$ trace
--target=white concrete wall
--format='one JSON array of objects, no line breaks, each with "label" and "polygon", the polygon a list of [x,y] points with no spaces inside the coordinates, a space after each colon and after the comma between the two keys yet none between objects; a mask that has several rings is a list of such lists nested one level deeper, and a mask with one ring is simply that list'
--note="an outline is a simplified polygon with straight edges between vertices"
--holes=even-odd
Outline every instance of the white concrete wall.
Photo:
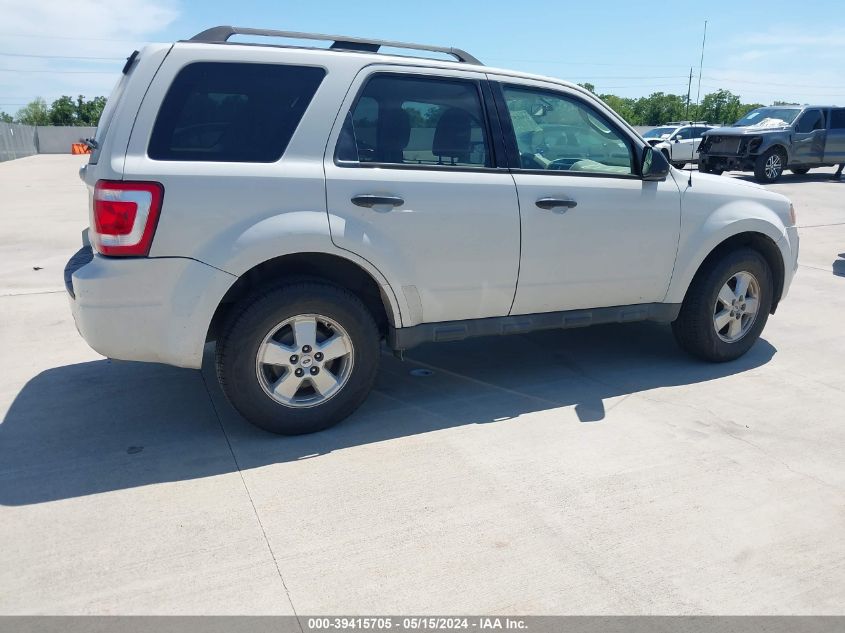
[{"label": "white concrete wall", "polygon": [[16,124],[0,123],[0,162],[37,154],[69,154],[73,143],[79,142],[83,139],[93,137],[96,131],[96,127],[58,126],[29,126]]}]

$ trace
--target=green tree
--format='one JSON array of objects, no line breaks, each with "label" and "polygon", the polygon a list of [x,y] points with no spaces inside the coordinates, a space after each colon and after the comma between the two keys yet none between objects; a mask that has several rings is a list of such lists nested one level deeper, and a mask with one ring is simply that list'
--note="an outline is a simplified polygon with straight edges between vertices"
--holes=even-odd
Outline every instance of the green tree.
[{"label": "green tree", "polygon": [[40,97],[38,97],[19,110],[15,117],[15,122],[26,125],[50,125],[49,110],[45,100]]},{"label": "green tree", "polygon": [[595,85],[591,83],[587,82],[577,84],[583,88],[584,88],[590,92],[595,93]]},{"label": "green tree", "polygon": [[87,102],[81,94],[77,97],[76,116],[76,124],[83,126],[97,126],[98,122],[106,103],[106,98],[102,96],[95,97]]},{"label": "green tree", "polygon": [[77,109],[71,97],[67,96],[62,96],[51,104],[49,115],[51,124],[57,126],[69,126],[76,125],[77,113]]},{"label": "green tree", "polygon": [[5,112],[0,112],[0,122],[8,123],[12,123],[14,122],[14,118],[12,116]]}]

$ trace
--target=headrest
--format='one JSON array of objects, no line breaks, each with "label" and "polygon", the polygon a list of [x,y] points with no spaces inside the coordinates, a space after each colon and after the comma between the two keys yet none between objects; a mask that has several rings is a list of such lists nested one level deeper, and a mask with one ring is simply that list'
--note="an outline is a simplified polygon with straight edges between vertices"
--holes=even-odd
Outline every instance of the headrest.
[{"label": "headrest", "polygon": [[379,114],[376,144],[380,150],[402,150],[409,144],[411,128],[409,114],[403,109],[398,107],[384,108]]},{"label": "headrest", "polygon": [[460,162],[468,162],[471,145],[471,130],[473,118],[467,111],[457,108],[450,108],[443,113],[438,121],[434,135],[432,153],[436,156],[454,159]]}]

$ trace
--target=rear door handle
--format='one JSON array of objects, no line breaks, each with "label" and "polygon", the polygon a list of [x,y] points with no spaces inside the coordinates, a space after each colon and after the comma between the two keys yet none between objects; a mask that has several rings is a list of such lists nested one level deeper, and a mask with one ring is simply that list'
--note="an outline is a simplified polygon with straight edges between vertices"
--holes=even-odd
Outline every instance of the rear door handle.
[{"label": "rear door handle", "polygon": [[561,208],[571,209],[577,206],[577,202],[575,200],[568,198],[553,198],[550,197],[546,198],[541,198],[536,201],[536,206],[542,209],[549,210],[553,210]]},{"label": "rear door handle", "polygon": [[363,194],[365,195],[357,195],[351,198],[351,202],[357,206],[371,208],[375,206],[387,206],[396,207],[404,205],[405,200],[397,196],[386,196]]}]

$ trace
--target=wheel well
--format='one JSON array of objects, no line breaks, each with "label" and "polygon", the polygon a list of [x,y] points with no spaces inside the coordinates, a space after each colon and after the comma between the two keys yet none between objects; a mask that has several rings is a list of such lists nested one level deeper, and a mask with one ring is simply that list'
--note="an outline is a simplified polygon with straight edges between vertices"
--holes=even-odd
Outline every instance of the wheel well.
[{"label": "wheel well", "polygon": [[276,286],[285,281],[323,280],[350,290],[360,299],[371,313],[381,333],[385,335],[392,320],[392,311],[378,284],[371,275],[358,265],[342,257],[321,253],[299,253],[278,257],[261,263],[240,276],[223,297],[212,319],[207,336],[207,340],[215,340],[231,309],[242,299],[265,288]]},{"label": "wheel well", "polygon": [[[777,149],[785,158],[787,163],[790,157],[790,156],[785,146],[779,143],[775,143],[769,147],[766,151],[773,149]],[[786,164],[783,165],[786,167]]]},{"label": "wheel well", "polygon": [[782,295],[785,274],[784,265],[780,250],[774,241],[764,234],[755,232],[744,232],[732,236],[723,241],[711,251],[699,267],[696,277],[709,267],[713,262],[726,253],[744,247],[750,248],[761,254],[768,264],[773,276],[774,289],[772,304],[770,312],[774,314]]}]

